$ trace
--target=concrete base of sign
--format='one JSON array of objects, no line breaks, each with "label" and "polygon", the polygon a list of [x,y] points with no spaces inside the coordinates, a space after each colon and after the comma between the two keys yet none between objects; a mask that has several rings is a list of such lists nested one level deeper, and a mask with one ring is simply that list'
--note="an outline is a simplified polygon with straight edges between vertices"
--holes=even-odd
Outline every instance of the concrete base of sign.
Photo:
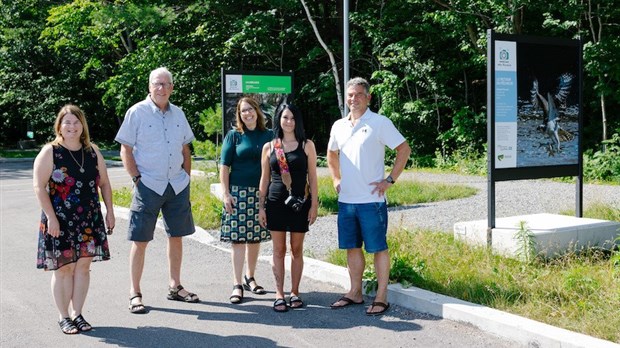
[{"label": "concrete base of sign", "polygon": [[[524,222],[527,229],[531,232],[536,243],[536,253],[546,257],[551,257],[568,252],[581,250],[585,248],[595,247],[609,250],[613,248],[614,244],[620,244],[620,223],[611,221],[551,214],[533,214],[496,219],[496,226],[491,230],[492,242],[492,251],[511,257],[518,257],[521,245],[514,236],[520,229],[520,222]],[[488,220],[477,220],[477,221],[457,222],[454,226],[454,238],[478,245],[487,245]]]}]

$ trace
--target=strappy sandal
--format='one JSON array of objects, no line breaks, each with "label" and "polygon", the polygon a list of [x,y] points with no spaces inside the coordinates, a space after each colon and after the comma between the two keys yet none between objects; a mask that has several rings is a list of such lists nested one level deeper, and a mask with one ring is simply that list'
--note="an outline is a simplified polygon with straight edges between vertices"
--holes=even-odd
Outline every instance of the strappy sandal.
[{"label": "strappy sandal", "polygon": [[239,304],[242,302],[244,295],[243,296],[244,289],[242,285],[237,284],[233,286],[233,292],[238,289],[241,290],[241,295],[238,295],[233,293],[230,297],[229,299],[232,304]]},{"label": "strappy sandal", "polygon": [[[146,308],[142,302],[142,294],[139,292],[129,298],[129,311],[134,314],[143,314],[147,312]],[[137,298],[141,299],[139,304],[132,304],[132,301]]]},{"label": "strappy sandal", "polygon": [[92,325],[91,325],[85,320],[81,314],[79,315],[73,319],[73,324],[77,327],[80,332],[86,332],[92,330]]},{"label": "strappy sandal", "polygon": [[[288,307],[286,301],[282,298],[278,298],[280,299],[276,299],[273,304],[273,310],[276,312],[286,312],[288,311]],[[283,305],[283,309],[278,307],[282,307]]]},{"label": "strappy sandal", "polygon": [[183,296],[179,295],[179,292],[184,289],[182,285],[179,285],[175,288],[169,288],[169,294],[167,295],[167,299],[170,300],[185,302],[190,303],[195,303],[199,302],[199,299],[197,295],[193,293],[189,292],[188,292],[186,296]]},{"label": "strappy sandal", "polygon": [[71,319],[67,317],[68,318],[64,318],[58,322],[59,326],[60,326],[61,330],[64,334],[71,335],[79,333],[79,330]]},{"label": "strappy sandal", "polygon": [[266,294],[266,293],[265,289],[261,286],[257,285],[254,287],[251,286],[252,281],[253,282],[257,283],[256,282],[254,277],[247,278],[247,276],[244,276],[245,284],[243,284],[243,286],[246,290],[250,291],[255,294],[262,295]]}]

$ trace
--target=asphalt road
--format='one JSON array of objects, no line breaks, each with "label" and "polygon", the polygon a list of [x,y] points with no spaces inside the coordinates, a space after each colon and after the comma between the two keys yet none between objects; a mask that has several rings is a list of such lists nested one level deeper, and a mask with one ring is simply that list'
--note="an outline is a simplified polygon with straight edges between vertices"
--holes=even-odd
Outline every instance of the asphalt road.
[{"label": "asphalt road", "polygon": [[[515,347],[519,345],[486,333],[470,325],[441,319],[395,306],[384,317],[366,317],[363,305],[334,311],[327,306],[344,291],[337,286],[304,278],[302,282],[302,297],[307,305],[304,309],[280,313],[270,310],[273,299],[273,276],[268,262],[258,262],[257,279],[269,292],[263,296],[249,294],[242,305],[233,305],[228,302],[232,284],[229,252],[186,238],[182,279],[183,285],[200,296],[201,303],[188,304],[167,300],[167,267],[165,234],[159,230],[148,248],[142,286],[145,304],[151,311],[145,315],[133,315],[127,310],[129,281],[128,262],[129,243],[126,239],[127,222],[120,219],[110,241],[112,260],[92,264],[90,289],[83,315],[95,327],[92,332],[71,336],[62,334],[56,322],[58,316],[50,291],[51,273],[36,269],[37,228],[40,211],[32,189],[32,162],[0,162],[0,288],[0,347],[66,346],[179,347],[352,347]],[[129,179],[121,166],[109,169],[114,187],[129,185]]]}]

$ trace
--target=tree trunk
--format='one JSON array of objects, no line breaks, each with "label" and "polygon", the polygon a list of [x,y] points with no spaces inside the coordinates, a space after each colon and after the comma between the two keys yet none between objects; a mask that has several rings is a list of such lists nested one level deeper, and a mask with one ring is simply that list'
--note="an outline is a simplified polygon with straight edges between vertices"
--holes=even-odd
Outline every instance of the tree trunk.
[{"label": "tree trunk", "polygon": [[607,123],[606,114],[605,97],[603,93],[601,93],[600,100],[602,119],[602,131],[603,131],[602,135],[602,139],[603,141],[607,140]]},{"label": "tree trunk", "polygon": [[334,56],[332,52],[323,40],[319,32],[315,22],[312,18],[310,11],[305,1],[306,0],[300,0],[304,8],[307,15],[308,19],[319,42],[328,55],[331,63],[331,67],[332,73],[334,77],[334,83],[335,81],[337,95],[339,108],[342,114],[344,111],[344,101],[343,101],[337,65]]}]

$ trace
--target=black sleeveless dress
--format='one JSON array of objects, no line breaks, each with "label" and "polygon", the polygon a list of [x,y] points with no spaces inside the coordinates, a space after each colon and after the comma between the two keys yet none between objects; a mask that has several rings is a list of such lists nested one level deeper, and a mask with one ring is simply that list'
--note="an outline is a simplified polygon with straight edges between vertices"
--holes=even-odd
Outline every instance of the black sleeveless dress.
[{"label": "black sleeveless dress", "polygon": [[[285,200],[290,195],[281,179],[280,169],[275,152],[272,150],[270,157],[271,180],[266,201],[267,228],[271,231],[306,232],[309,231],[308,214],[311,204],[311,198],[309,195],[301,211],[296,212],[284,204]],[[308,170],[307,157],[303,148],[303,143],[301,141],[295,150],[285,153],[286,158],[292,178],[292,191],[293,195],[303,198],[305,194],[305,190]]]},{"label": "black sleeveless dress", "polygon": [[[109,260],[110,254],[104,221],[99,202],[99,173],[97,163],[97,155],[95,151],[71,151],[59,145],[53,147],[53,170],[48,183],[48,190],[50,199],[60,226],[60,234],[58,238],[54,238],[47,233],[48,227],[46,214],[42,213],[39,229],[39,236],[37,262],[37,268],[48,270],[56,270],[63,266],[74,262],[83,257],[93,257],[93,261]],[[83,171],[80,167],[83,155]]]}]

